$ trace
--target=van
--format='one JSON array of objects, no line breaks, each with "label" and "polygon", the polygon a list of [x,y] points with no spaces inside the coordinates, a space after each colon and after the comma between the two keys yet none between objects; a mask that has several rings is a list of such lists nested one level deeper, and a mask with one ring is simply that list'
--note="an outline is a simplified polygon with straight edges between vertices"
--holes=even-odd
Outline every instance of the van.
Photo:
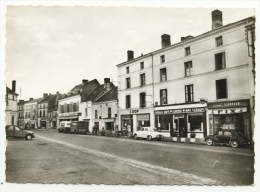
[{"label": "van", "polygon": [[71,124],[71,121],[63,121],[61,122],[60,123],[60,127],[59,125],[58,132],[61,133],[69,133]]},{"label": "van", "polygon": [[83,121],[75,121],[71,123],[70,129],[70,133],[76,133],[74,134],[79,133],[85,134],[89,133],[89,122]]}]

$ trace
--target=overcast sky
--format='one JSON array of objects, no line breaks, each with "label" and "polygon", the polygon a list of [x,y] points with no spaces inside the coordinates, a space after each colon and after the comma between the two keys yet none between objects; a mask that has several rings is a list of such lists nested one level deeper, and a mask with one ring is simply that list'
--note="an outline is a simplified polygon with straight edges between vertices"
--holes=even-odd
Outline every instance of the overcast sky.
[{"label": "overcast sky", "polygon": [[[77,84],[81,83],[82,79],[86,79],[91,80],[95,78],[102,84],[105,77],[112,78],[117,85],[117,70],[116,65],[127,60],[127,50],[133,50],[135,57],[161,48],[161,34],[170,34],[172,44],[179,42],[181,36],[191,35],[195,36],[211,30],[211,11],[215,9],[159,8],[135,8],[127,7],[123,8],[101,7],[73,7],[13,6],[9,6],[7,10],[6,39],[6,76],[7,84],[11,89],[11,80],[17,80],[17,93],[20,94],[20,87],[22,91],[20,99],[39,98],[44,93],[56,93],[56,91],[63,93],[67,92]],[[223,25],[255,15],[254,9],[220,9],[223,13]]]}]

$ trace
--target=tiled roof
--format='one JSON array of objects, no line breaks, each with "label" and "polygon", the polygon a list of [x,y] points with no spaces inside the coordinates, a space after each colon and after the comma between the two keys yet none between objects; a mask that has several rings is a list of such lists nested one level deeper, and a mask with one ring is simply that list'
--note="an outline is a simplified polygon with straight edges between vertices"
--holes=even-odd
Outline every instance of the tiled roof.
[{"label": "tiled roof", "polygon": [[29,100],[24,102],[25,104],[29,103],[33,103],[37,102],[37,103],[41,101],[43,98],[36,98],[38,99]]},{"label": "tiled roof", "polygon": [[7,87],[6,88],[6,93],[15,95],[19,95],[16,93],[11,89]]},{"label": "tiled roof", "polygon": [[111,90],[106,93],[101,97],[94,102],[103,102],[117,100],[118,98],[118,88],[117,86],[113,86]]},{"label": "tiled roof", "polygon": [[82,102],[90,100],[87,98],[91,97],[91,96],[96,89],[96,88],[100,86],[99,82],[95,79],[91,81],[90,81],[84,85],[84,87],[80,95],[81,95],[81,100]]}]

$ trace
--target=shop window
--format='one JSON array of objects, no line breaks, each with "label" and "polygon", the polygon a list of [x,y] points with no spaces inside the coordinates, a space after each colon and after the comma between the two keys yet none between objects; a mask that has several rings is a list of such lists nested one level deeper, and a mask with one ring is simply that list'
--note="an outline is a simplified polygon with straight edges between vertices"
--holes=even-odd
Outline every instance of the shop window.
[{"label": "shop window", "polygon": [[228,97],[227,90],[227,79],[219,79],[221,80],[216,80],[216,98],[219,99],[223,99]]},{"label": "shop window", "polygon": [[126,108],[131,108],[131,96],[130,95],[126,95]]},{"label": "shop window", "polygon": [[140,62],[140,69],[144,69],[144,62]]},{"label": "shop window", "polygon": [[98,112],[99,111],[95,110],[95,119],[98,119]]},{"label": "shop window", "polygon": [[221,35],[219,38],[218,36],[215,40],[216,42],[216,46],[220,46],[223,45],[223,40]]},{"label": "shop window", "polygon": [[215,55],[215,70],[219,70],[224,69],[226,68],[225,59],[225,52],[220,53],[216,54]]},{"label": "shop window", "polygon": [[160,104],[163,105],[167,104],[167,89],[164,89],[160,90]]},{"label": "shop window", "polygon": [[194,101],[194,97],[193,84],[189,85],[185,85],[185,102],[193,102]]},{"label": "shop window", "polygon": [[185,71],[185,76],[188,77],[186,76],[191,76],[192,74],[192,61],[188,61],[190,62],[186,62],[184,63]]},{"label": "shop window", "polygon": [[160,62],[163,63],[165,62],[165,55],[161,55],[160,58]]},{"label": "shop window", "polygon": [[187,56],[191,54],[190,49],[190,47],[186,47],[185,50],[185,56]]},{"label": "shop window", "polygon": [[140,85],[143,86],[145,85],[145,73],[141,74],[140,75]]},{"label": "shop window", "polygon": [[140,93],[140,107],[145,107],[146,105],[146,93],[144,92],[142,93]]},{"label": "shop window", "polygon": [[126,73],[128,74],[130,70],[129,71],[129,66],[127,66],[126,69]]},{"label": "shop window", "polygon": [[108,111],[108,118],[111,118],[111,108],[109,106]]},{"label": "shop window", "polygon": [[156,116],[155,122],[157,127],[158,128],[162,131],[171,131],[169,130],[173,129],[173,115],[158,115],[160,116]]},{"label": "shop window", "polygon": [[126,88],[130,88],[131,87],[131,83],[130,78],[129,76],[127,79],[126,77]]},{"label": "shop window", "polygon": [[199,131],[203,130],[203,114],[189,114],[188,117],[188,127],[190,131],[201,130]]},{"label": "shop window", "polygon": [[160,80],[161,82],[166,81],[167,81],[167,73],[166,68],[162,68],[161,70],[160,68]]}]

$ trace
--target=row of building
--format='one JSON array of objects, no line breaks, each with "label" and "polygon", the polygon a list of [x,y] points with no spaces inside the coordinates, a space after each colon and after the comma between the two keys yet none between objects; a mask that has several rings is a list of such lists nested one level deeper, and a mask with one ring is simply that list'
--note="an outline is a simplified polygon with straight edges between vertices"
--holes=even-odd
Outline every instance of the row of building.
[{"label": "row of building", "polygon": [[251,17],[223,26],[221,11],[215,9],[212,13],[212,26],[211,30],[195,37],[191,36],[181,37],[180,42],[171,45],[171,36],[164,33],[161,37],[161,49],[136,57],[133,51],[127,51],[127,61],[117,65],[118,71],[118,88],[108,78],[104,78],[104,84],[100,84],[96,79],[89,81],[83,79],[81,84],[76,86],[67,94],[44,95],[42,99],[30,99],[30,101],[18,101],[19,113],[18,119],[19,124],[30,124],[35,127],[55,127],[62,121],[87,121],[91,132],[93,126],[106,129],[121,130],[131,127],[132,132],[136,130],[141,126],[152,126],[160,129],[166,137],[172,137],[176,135],[183,137],[188,137],[195,133],[197,138],[202,138],[222,128],[236,129],[252,138],[254,125],[255,73],[255,53],[254,49],[255,33],[255,18]]}]

